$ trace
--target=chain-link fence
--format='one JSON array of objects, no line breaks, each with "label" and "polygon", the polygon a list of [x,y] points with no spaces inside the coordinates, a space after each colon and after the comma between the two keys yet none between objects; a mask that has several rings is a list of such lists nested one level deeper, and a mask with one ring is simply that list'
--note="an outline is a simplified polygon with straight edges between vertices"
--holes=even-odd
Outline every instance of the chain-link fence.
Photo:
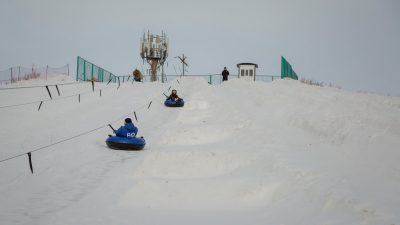
[{"label": "chain-link fence", "polygon": [[12,83],[23,80],[36,79],[41,79],[39,78],[45,79],[60,74],[69,75],[69,63],[65,66],[60,68],[55,68],[47,66],[46,67],[36,68],[12,67],[9,69],[5,71],[0,71],[0,84],[5,84]]}]

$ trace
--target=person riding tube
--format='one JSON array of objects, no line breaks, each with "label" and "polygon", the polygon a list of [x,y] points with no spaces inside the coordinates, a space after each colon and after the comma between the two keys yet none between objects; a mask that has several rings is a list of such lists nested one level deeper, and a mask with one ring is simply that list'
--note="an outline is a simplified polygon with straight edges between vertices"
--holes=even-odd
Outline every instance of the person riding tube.
[{"label": "person riding tube", "polygon": [[116,136],[121,137],[136,137],[136,136],[138,132],[138,128],[134,126],[131,119],[130,118],[126,118],[124,122],[124,126],[122,126],[117,130],[115,132]]},{"label": "person riding tube", "polygon": [[179,104],[182,100],[182,98],[181,100],[177,94],[177,91],[174,89],[171,94],[167,99],[168,100],[175,101]]},{"label": "person riding tube", "polygon": [[138,128],[134,126],[131,119],[130,118],[126,118],[124,122],[124,126],[122,126],[117,130],[115,132],[116,136],[111,136],[110,134],[108,139],[107,137],[106,143],[109,148],[119,150],[142,150],[145,146],[146,143],[143,137],[138,138],[136,137],[138,130]]},{"label": "person riding tube", "polygon": [[174,89],[171,94],[166,100],[164,104],[166,105],[164,106],[173,107],[183,107],[184,103],[183,99],[179,98],[178,94],[177,96],[177,91]]}]

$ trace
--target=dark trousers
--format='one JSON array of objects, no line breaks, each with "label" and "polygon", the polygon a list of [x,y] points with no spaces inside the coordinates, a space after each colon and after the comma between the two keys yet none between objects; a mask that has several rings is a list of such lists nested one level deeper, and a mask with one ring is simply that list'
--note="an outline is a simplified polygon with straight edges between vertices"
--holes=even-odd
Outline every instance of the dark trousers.
[{"label": "dark trousers", "polygon": [[223,81],[228,81],[228,76],[223,76]]}]

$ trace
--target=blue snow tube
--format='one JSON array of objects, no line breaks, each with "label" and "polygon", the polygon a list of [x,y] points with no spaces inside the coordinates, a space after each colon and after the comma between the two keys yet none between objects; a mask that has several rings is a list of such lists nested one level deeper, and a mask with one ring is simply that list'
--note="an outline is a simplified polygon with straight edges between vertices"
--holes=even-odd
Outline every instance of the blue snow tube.
[{"label": "blue snow tube", "polygon": [[168,100],[167,100],[164,102],[165,106],[170,107],[182,107],[184,106],[184,102],[182,99],[180,103],[177,103],[176,101]]},{"label": "blue snow tube", "polygon": [[108,138],[107,137],[106,143],[109,148],[119,150],[142,150],[145,146],[146,143],[143,137],[138,138],[136,137],[133,138],[129,137],[124,137],[112,136]]}]

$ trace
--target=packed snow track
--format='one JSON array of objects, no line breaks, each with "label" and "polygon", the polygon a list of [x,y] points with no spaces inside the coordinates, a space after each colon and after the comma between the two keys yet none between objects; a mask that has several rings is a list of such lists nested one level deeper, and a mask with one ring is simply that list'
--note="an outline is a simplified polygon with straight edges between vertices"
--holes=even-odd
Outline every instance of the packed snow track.
[{"label": "packed snow track", "polygon": [[[95,90],[103,89],[101,96],[96,92],[74,97],[43,102],[39,112],[37,103],[0,109],[1,120],[0,139],[0,160],[51,144],[108,124],[152,101],[151,107],[144,107],[136,111],[138,122],[130,115],[147,144],[142,151],[118,151],[107,148],[105,141],[112,130],[106,127],[68,141],[32,153],[33,175],[31,173],[26,155],[0,163],[0,224],[181,224],[400,224],[400,98],[350,92],[333,88],[312,86],[289,80],[276,80],[271,83],[249,82],[233,79],[218,86],[209,85],[203,78],[184,78],[168,83],[123,83],[119,89],[103,83],[95,83]],[[45,87],[0,91],[0,107],[50,99]],[[60,86],[60,97],[54,87],[49,87],[54,99],[91,91],[91,82],[81,84]],[[69,76],[59,76],[46,80],[31,80],[0,87],[4,88],[74,82]],[[164,107],[164,96],[171,85],[186,104],[181,108]],[[124,124],[122,119],[112,125],[116,128]]]}]

